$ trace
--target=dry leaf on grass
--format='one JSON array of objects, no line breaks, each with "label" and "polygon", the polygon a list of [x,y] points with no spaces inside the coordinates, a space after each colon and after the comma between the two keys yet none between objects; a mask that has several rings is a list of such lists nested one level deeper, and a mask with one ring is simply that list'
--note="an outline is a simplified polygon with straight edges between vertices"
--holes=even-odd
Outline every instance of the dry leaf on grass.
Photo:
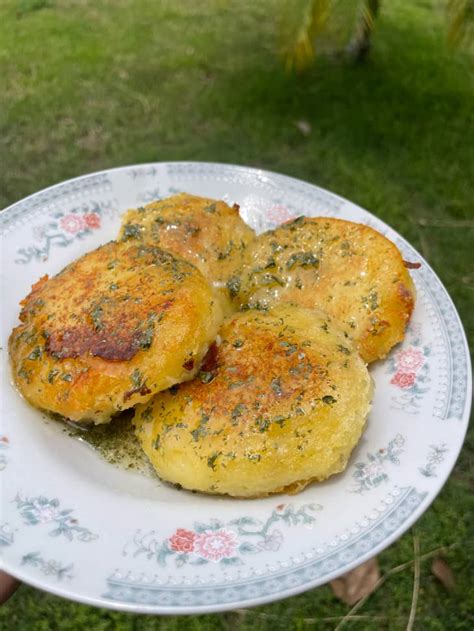
[{"label": "dry leaf on grass", "polygon": [[365,596],[371,594],[380,578],[380,572],[377,558],[373,558],[340,577],[330,582],[331,587],[335,596],[347,604],[352,605]]},{"label": "dry leaf on grass", "polygon": [[311,125],[308,121],[304,120],[299,120],[295,122],[295,125],[300,132],[301,132],[303,136],[307,137],[311,134],[312,130],[312,126]]},{"label": "dry leaf on grass", "polygon": [[442,584],[448,591],[452,591],[454,589],[455,583],[453,572],[445,560],[440,557],[436,557],[433,561],[431,566],[431,570],[434,575]]}]

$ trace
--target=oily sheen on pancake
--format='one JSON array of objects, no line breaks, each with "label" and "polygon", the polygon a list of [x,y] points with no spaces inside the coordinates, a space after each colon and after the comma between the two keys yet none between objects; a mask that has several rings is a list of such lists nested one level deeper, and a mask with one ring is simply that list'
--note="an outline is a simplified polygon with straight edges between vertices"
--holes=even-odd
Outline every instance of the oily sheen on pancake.
[{"label": "oily sheen on pancake", "polygon": [[242,257],[248,245],[255,238],[255,232],[240,218],[238,205],[228,206],[225,202],[193,195],[181,193],[159,201],[155,201],[140,208],[129,210],[123,217],[119,238],[130,242],[147,241],[172,252],[194,264],[213,285],[217,288],[224,307],[229,308],[232,289],[227,287],[227,283],[240,267],[242,263]]},{"label": "oily sheen on pancake", "polygon": [[324,313],[285,303],[266,311],[251,310],[228,317],[220,332],[219,343],[210,348],[197,379],[156,395],[149,403],[138,406],[134,418],[136,433],[145,451],[160,477],[185,488],[209,493],[245,497],[258,497],[279,492],[296,492],[314,480],[322,480],[345,469],[351,451],[360,438],[370,406],[372,383],[365,364],[333,319]]},{"label": "oily sheen on pancake", "polygon": [[21,322],[11,333],[9,345],[14,378],[20,391],[33,405],[78,421],[107,422],[113,414],[147,400],[157,392],[194,376],[222,320],[221,309],[208,282],[194,266],[170,253],[150,245],[111,242],[77,259],[53,278],[43,277],[33,286],[30,294],[22,301]]},{"label": "oily sheen on pancake", "polygon": [[334,218],[321,217],[317,218],[300,217],[275,229],[262,234],[247,248],[243,271],[234,278],[238,303],[268,306],[276,301],[287,300],[309,308],[318,307],[332,315],[351,338],[363,359],[369,363],[386,356],[392,347],[404,339],[405,331],[414,307],[415,295],[414,286],[398,248],[380,233],[368,226]]}]

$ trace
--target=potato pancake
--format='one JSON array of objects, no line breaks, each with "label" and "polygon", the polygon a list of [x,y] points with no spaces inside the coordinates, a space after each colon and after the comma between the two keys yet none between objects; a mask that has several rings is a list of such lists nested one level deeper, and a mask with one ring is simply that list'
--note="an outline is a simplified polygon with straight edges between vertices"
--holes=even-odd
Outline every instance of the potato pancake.
[{"label": "potato pancake", "polygon": [[119,239],[132,242],[136,240],[148,241],[176,254],[194,264],[219,291],[224,307],[230,308],[230,291],[227,287],[228,281],[242,265],[242,256],[249,243],[254,239],[255,233],[240,217],[238,204],[230,207],[224,202],[182,193],[159,201],[153,202],[141,208],[130,210],[123,216]]},{"label": "potato pancake", "polygon": [[9,346],[15,381],[22,394],[34,405],[77,421],[107,422],[113,414],[147,400],[157,392],[194,376],[222,320],[221,308],[209,283],[194,266],[155,246],[148,245],[111,242],[77,259],[53,278],[43,277],[33,286],[30,294],[22,301],[21,324],[14,329],[10,337]]},{"label": "potato pancake", "polygon": [[148,403],[137,407],[134,419],[137,435],[145,452],[161,478],[191,490],[242,497],[259,497],[278,492],[297,492],[314,480],[322,480],[345,469],[351,452],[361,436],[370,406],[372,383],[365,364],[332,318],[322,312],[286,303],[282,303],[268,311],[249,310],[229,317],[220,332],[219,343],[211,346],[196,379],[158,394]]},{"label": "potato pancake", "polygon": [[239,303],[267,306],[277,300],[290,301],[310,308],[319,307],[334,317],[354,342],[363,359],[368,363],[385,357],[393,346],[404,339],[405,331],[414,307],[415,295],[414,286],[398,248],[381,234],[368,226],[338,219],[301,217],[259,236],[246,251],[244,271],[230,279]]}]

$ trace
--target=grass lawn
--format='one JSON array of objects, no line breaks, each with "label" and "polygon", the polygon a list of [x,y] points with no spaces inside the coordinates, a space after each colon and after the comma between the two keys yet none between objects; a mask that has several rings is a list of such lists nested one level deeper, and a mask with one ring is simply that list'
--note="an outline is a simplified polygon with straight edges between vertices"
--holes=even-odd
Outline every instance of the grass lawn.
[{"label": "grass lawn", "polygon": [[[471,58],[446,48],[443,15],[437,0],[393,0],[385,3],[368,63],[355,66],[343,60],[324,58],[301,78],[285,75],[278,58],[278,0],[269,0],[1,0],[0,13],[0,208],[57,181],[99,169],[144,161],[177,160],[210,160],[259,166],[311,181],[353,200],[385,220],[417,246],[442,278],[458,307],[471,342],[474,338],[472,299],[474,287],[473,248],[474,84]],[[0,626],[10,630],[88,629],[104,630],[333,629],[349,608],[335,598],[327,586],[288,600],[251,610],[186,618],[141,617],[70,603],[23,585],[0,611]],[[442,547],[457,583],[448,593],[430,572],[430,561],[423,562],[415,629],[471,630],[474,626],[474,588],[472,583],[474,502],[474,443],[472,430],[455,470],[437,500],[408,534],[378,557],[383,572],[412,559],[415,537],[423,554]],[[412,566],[390,577],[343,628],[366,629],[405,629],[414,590]],[[312,133],[305,137],[294,124],[301,120],[311,123]]]}]

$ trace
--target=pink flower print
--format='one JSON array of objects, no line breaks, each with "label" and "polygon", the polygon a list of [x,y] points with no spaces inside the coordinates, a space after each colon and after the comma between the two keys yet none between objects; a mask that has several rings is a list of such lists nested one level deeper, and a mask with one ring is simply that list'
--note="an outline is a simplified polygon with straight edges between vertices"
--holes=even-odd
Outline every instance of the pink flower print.
[{"label": "pink flower print", "polygon": [[178,528],[171,538],[170,536],[169,542],[171,549],[177,552],[186,553],[191,553],[194,549],[194,545],[197,535],[192,531],[180,528]]},{"label": "pink flower print", "polygon": [[296,217],[286,206],[282,205],[276,205],[267,210],[267,216],[272,222],[281,223],[295,219]]},{"label": "pink flower print", "polygon": [[60,219],[60,226],[64,231],[69,233],[74,234],[82,230],[86,227],[85,222],[83,218],[77,215],[69,214]]},{"label": "pink flower print", "polygon": [[390,383],[399,387],[405,389],[412,387],[415,383],[416,379],[416,372],[403,372],[397,371],[391,380]]},{"label": "pink flower print", "polygon": [[100,216],[96,213],[87,213],[89,214],[85,214],[83,218],[85,223],[88,228],[96,229],[100,228],[101,223]]},{"label": "pink flower print", "polygon": [[425,362],[425,358],[422,349],[411,346],[406,349],[397,352],[395,356],[395,361],[397,368],[397,372],[406,373],[408,374],[415,373],[422,367]]},{"label": "pink flower print", "polygon": [[221,559],[230,557],[234,555],[236,547],[239,542],[237,535],[231,530],[222,528],[218,530],[207,530],[196,536],[194,550],[196,554],[208,560],[218,563]]}]

